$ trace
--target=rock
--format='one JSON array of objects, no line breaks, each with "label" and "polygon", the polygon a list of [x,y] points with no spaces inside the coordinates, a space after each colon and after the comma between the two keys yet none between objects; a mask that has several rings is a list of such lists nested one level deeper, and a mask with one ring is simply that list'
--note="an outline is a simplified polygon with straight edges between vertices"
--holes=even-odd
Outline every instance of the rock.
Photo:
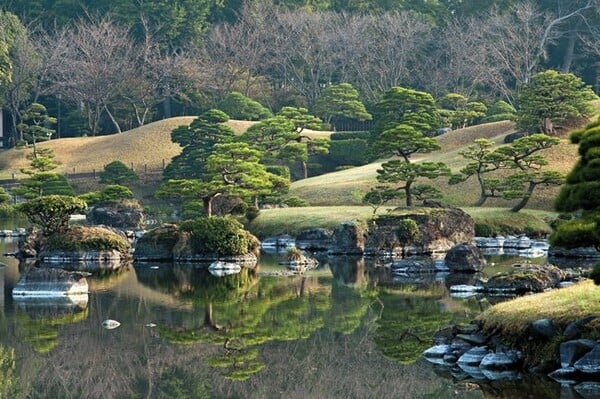
[{"label": "rock", "polygon": [[346,222],[339,225],[335,228],[331,237],[331,245],[329,249],[329,253],[334,254],[363,254],[365,250],[365,243],[367,232],[367,227],[359,222]]},{"label": "rock", "polygon": [[573,384],[577,382],[579,377],[579,372],[573,367],[563,367],[556,370],[549,374],[548,375],[549,377],[562,384]]},{"label": "rock", "polygon": [[600,382],[585,381],[587,382],[582,382],[576,385],[574,389],[584,399],[596,399],[600,397]]},{"label": "rock", "polygon": [[596,345],[592,350],[583,356],[577,361],[574,363],[574,367],[578,370],[584,373],[589,374],[600,374],[600,345]]},{"label": "rock", "polygon": [[209,265],[208,269],[210,274],[217,277],[221,277],[234,274],[237,274],[241,272],[241,266],[237,264],[228,262],[219,261],[215,261]]},{"label": "rock", "polygon": [[144,217],[143,208],[137,200],[128,199],[113,203],[109,203],[96,206],[90,208],[86,216],[90,224],[99,225],[105,225],[124,229],[131,228],[135,229],[144,227]]},{"label": "rock", "polygon": [[457,338],[461,339],[470,344],[480,346],[486,343],[488,339],[488,337],[483,335],[479,333],[475,333],[471,334],[457,334],[456,337]]},{"label": "rock", "polygon": [[173,249],[175,245],[179,240],[180,236],[179,229],[175,224],[164,224],[147,232],[135,242],[135,250],[133,254],[134,261],[166,261],[171,262],[173,259]]},{"label": "rock", "polygon": [[331,239],[333,234],[332,230],[321,228],[315,228],[301,231],[296,238],[296,245],[298,248],[312,250],[326,250],[330,248],[331,244]]},{"label": "rock", "polygon": [[593,320],[594,320],[599,316],[589,316],[572,322],[567,325],[563,333],[564,336],[568,339],[572,339],[578,337],[581,333],[583,327]]},{"label": "rock", "polygon": [[436,345],[424,351],[422,355],[427,360],[432,363],[437,364],[446,364],[443,359],[445,355],[451,351],[451,345],[445,344],[440,345]]},{"label": "rock", "polygon": [[485,377],[487,379],[491,381],[510,381],[520,379],[521,373],[517,370],[496,370],[482,369],[482,373]]},{"label": "rock", "polygon": [[577,340],[571,340],[560,344],[560,357],[561,367],[564,368],[572,367],[576,361],[580,359],[584,355],[590,351],[596,346],[596,342],[592,340],[586,339],[579,339]]},{"label": "rock", "polygon": [[[474,347],[469,350],[462,355],[460,357],[457,362],[458,366],[463,369],[466,367],[478,367],[481,362],[485,356],[486,356],[490,353],[489,348],[481,346],[477,346],[479,347]],[[468,370],[464,370],[468,372]]]},{"label": "rock", "polygon": [[446,265],[450,270],[452,272],[477,272],[482,270],[486,264],[486,261],[478,247],[472,244],[463,244],[454,245],[447,253],[444,260]]},{"label": "rock", "polygon": [[[421,213],[415,213],[398,215],[393,214],[381,215],[369,223],[365,246],[365,252],[376,254],[386,253],[407,254],[426,254],[446,252],[452,247],[460,243],[469,243],[474,242],[474,221],[468,214],[457,208],[445,207],[437,208],[424,208]],[[412,237],[406,237],[406,232],[402,231],[401,226],[407,219],[415,222],[418,227],[418,234]]]},{"label": "rock", "polygon": [[115,320],[109,319],[102,321],[102,327],[104,327],[106,329],[114,329],[120,326],[121,323]]},{"label": "rock", "polygon": [[390,266],[392,272],[397,273],[432,273],[436,272],[436,264],[434,260],[430,257],[422,257],[410,256],[397,261],[392,262]]},{"label": "rock", "polygon": [[490,353],[483,358],[480,364],[480,368],[483,370],[489,370],[500,371],[513,370],[518,368],[522,360],[522,356],[520,352],[513,350],[504,351],[495,353]]},{"label": "rock", "polygon": [[56,268],[34,268],[22,275],[19,281],[13,289],[12,296],[28,296],[45,297],[88,294],[88,284],[84,274],[77,272],[71,272]]},{"label": "rock", "polygon": [[546,319],[541,319],[533,321],[529,326],[531,334],[535,337],[547,339],[551,339],[560,333],[559,329],[554,325],[551,319],[545,318]]},{"label": "rock", "polygon": [[502,292],[519,294],[523,294],[529,292],[541,292],[549,288],[555,287],[564,277],[564,273],[557,267],[550,265],[543,265],[541,266],[531,265],[508,273],[504,273],[491,277],[486,284],[486,290],[492,292]]}]

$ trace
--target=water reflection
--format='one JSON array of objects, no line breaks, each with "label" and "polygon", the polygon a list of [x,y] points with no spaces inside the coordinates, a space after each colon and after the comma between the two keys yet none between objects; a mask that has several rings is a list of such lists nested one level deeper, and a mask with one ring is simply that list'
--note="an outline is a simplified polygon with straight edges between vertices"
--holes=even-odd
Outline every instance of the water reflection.
[{"label": "water reflection", "polygon": [[[238,274],[221,277],[212,276],[206,268],[188,264],[137,264],[119,268],[118,273],[101,273],[88,277],[90,292],[86,302],[70,301],[39,304],[12,300],[10,293],[20,274],[15,259],[0,259],[8,264],[0,272],[6,294],[0,321],[0,389],[5,397],[42,398],[172,398],[233,397],[256,398],[283,397],[315,397],[481,398],[524,397],[540,392],[556,398],[557,383],[526,379],[501,385],[468,380],[444,374],[419,358],[421,351],[432,344],[431,337],[437,329],[475,317],[488,304],[478,299],[459,300],[448,297],[447,286],[450,276],[419,280],[398,280],[389,268],[374,260],[357,257],[329,257],[319,253],[319,268],[303,275],[272,277],[262,273],[284,269],[276,258],[263,257],[258,271],[243,270]],[[120,327],[113,330],[102,329],[102,320],[119,320]],[[3,247],[7,244],[0,240],[0,252],[11,252]],[[505,388],[514,395],[504,395]]]}]

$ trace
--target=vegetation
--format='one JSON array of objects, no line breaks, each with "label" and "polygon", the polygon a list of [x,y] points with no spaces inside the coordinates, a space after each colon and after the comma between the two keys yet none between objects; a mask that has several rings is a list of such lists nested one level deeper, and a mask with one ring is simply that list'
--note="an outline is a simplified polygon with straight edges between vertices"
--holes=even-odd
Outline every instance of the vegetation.
[{"label": "vegetation", "polygon": [[258,102],[251,99],[238,92],[231,92],[219,103],[218,108],[234,119],[252,121],[262,120],[272,116],[271,111]]},{"label": "vegetation", "polygon": [[116,185],[127,185],[127,184],[138,180],[139,178],[137,174],[121,161],[116,160],[111,162],[105,166],[103,172],[100,173],[100,177],[99,181],[101,184]]},{"label": "vegetation", "polygon": [[518,113],[517,124],[522,129],[552,135],[556,134],[555,125],[565,122],[569,119],[581,117],[585,118],[591,116],[593,112],[591,101],[597,98],[591,88],[578,77],[570,73],[562,73],[552,70],[540,72],[533,76],[531,82],[523,85],[518,98]]},{"label": "vegetation", "polygon": [[66,231],[69,225],[69,219],[72,214],[80,213],[87,208],[85,201],[71,196],[51,195],[48,196],[35,198],[23,203],[17,205],[17,209],[24,214],[33,225],[40,227],[43,235],[48,236]]},{"label": "vegetation", "polygon": [[46,243],[46,249],[60,251],[110,251],[114,250],[127,254],[131,246],[125,237],[105,228],[100,227],[78,226],[74,226],[63,231],[57,232],[49,237]]},{"label": "vegetation", "polygon": [[257,243],[253,237],[246,232],[241,224],[232,218],[222,217],[213,217],[211,218],[200,218],[187,221],[181,224],[181,230],[190,234],[191,245],[195,253],[214,253],[218,255],[244,255],[257,249]]}]

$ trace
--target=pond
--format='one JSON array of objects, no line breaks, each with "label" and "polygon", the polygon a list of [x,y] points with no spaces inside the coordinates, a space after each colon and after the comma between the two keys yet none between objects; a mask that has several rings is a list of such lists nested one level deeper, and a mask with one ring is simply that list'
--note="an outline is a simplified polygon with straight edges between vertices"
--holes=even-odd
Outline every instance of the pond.
[{"label": "pond", "polygon": [[[303,275],[284,276],[276,254],[261,257],[260,273],[247,272],[219,278],[191,265],[140,264],[130,265],[117,273],[89,277],[90,295],[63,301],[14,301],[10,294],[20,275],[19,266],[13,258],[2,257],[0,309],[0,397],[49,398],[368,398],[560,398],[560,385],[543,378],[525,376],[520,380],[490,382],[459,379],[423,360],[420,355],[432,343],[431,337],[441,327],[470,320],[490,304],[487,300],[479,298],[458,299],[450,297],[444,279],[438,276],[412,285],[395,279],[388,269],[359,257],[320,258],[320,267]],[[0,239],[0,253],[13,252],[15,241]],[[107,330],[101,324],[108,319],[117,320],[121,326]]]}]

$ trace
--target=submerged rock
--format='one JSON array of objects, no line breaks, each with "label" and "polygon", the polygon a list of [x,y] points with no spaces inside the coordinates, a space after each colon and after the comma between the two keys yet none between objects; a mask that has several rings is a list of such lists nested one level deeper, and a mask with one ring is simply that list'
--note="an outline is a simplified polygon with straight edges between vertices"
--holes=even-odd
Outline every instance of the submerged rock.
[{"label": "submerged rock", "polygon": [[445,265],[453,272],[477,272],[482,270],[486,264],[486,261],[478,247],[471,244],[458,244],[451,248],[447,253],[445,257]]},{"label": "submerged rock", "polygon": [[522,358],[522,356],[520,352],[513,350],[509,350],[501,352],[494,353],[490,353],[483,358],[480,364],[480,368],[484,370],[503,371],[509,370],[513,370],[517,369],[520,365]]},{"label": "submerged rock", "polygon": [[491,292],[506,293],[523,294],[529,292],[541,292],[549,288],[555,287],[560,281],[564,279],[564,272],[558,268],[552,265],[534,266],[522,267],[515,271],[508,273],[504,273],[491,277],[486,284],[486,290]]}]

